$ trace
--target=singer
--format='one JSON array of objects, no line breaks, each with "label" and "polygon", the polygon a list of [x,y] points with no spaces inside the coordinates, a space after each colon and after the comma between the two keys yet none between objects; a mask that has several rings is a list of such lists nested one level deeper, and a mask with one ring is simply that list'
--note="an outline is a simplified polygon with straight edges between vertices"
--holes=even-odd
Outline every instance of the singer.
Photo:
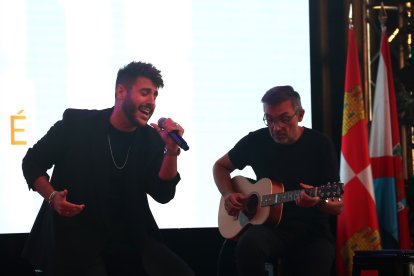
[{"label": "singer", "polygon": [[[48,275],[194,275],[193,271],[185,262],[162,243],[158,227],[150,210],[147,195],[162,203],[166,203],[174,198],[177,184],[180,180],[180,175],[177,171],[177,160],[179,153],[179,147],[169,134],[173,132],[182,137],[184,129],[170,118],[163,121],[162,128],[155,124],[147,125],[154,111],[159,90],[164,86],[160,71],[150,63],[132,62],[118,71],[115,88],[115,107],[102,110],[84,110],[66,109],[62,119],[54,124],[50,129],[33,147],[28,150],[23,160],[22,169],[29,188],[39,193],[44,200],[22,254],[38,269],[45,271]],[[53,173],[50,178],[47,171],[53,167]]]}]

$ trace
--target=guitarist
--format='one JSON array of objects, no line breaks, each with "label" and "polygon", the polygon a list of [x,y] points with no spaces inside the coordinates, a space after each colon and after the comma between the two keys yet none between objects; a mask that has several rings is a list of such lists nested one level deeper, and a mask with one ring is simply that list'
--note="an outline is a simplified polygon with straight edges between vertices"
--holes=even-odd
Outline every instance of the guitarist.
[{"label": "guitarist", "polygon": [[[262,98],[264,113],[263,121],[266,127],[249,133],[239,141],[232,149],[215,163],[213,169],[214,180],[225,201],[225,208],[229,215],[236,216],[243,208],[247,198],[245,194],[234,192],[230,174],[237,169],[241,170],[247,166],[251,166],[256,175],[257,179],[266,178],[282,183],[286,191],[309,188],[339,181],[338,162],[332,142],[328,137],[314,130],[299,125],[303,118],[305,112],[301,105],[300,96],[291,86],[277,86],[268,90]],[[240,276],[248,275],[252,276],[265,275],[265,263],[277,259],[283,259],[283,271],[289,275],[329,275],[334,263],[335,252],[333,231],[330,227],[330,216],[339,214],[343,208],[343,201],[335,198],[326,202],[317,197],[311,197],[302,190],[299,197],[293,202],[284,203],[281,221],[277,227],[265,224],[248,226],[238,237],[236,241],[226,239],[219,257],[218,275],[238,275],[232,269],[237,270]]]}]

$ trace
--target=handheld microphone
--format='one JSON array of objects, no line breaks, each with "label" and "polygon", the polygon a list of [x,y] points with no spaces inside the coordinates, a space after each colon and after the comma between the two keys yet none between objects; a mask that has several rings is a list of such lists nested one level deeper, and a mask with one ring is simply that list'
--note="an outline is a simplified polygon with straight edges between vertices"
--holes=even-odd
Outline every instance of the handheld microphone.
[{"label": "handheld microphone", "polygon": [[[172,132],[168,132],[168,134],[179,147],[186,151],[190,148],[189,147],[186,142],[177,132],[178,131],[170,131]],[[158,121],[158,126],[161,128],[163,128],[163,124],[166,119],[166,118],[161,117]]]}]

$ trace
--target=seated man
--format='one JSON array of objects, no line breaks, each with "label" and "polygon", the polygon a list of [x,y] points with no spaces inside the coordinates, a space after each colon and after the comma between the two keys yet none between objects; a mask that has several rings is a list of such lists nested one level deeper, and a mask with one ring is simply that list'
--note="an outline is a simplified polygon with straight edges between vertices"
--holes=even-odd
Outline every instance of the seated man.
[{"label": "seated man", "polygon": [[[251,132],[240,140],[232,149],[215,163],[213,169],[214,178],[217,186],[223,197],[225,209],[229,215],[237,217],[244,208],[247,198],[246,194],[236,191],[230,175],[235,169],[241,170],[247,166],[251,166],[256,175],[257,179],[268,178],[275,182],[282,183],[285,191],[300,190],[293,201],[284,203],[282,216],[278,225],[259,224],[246,226],[238,235],[234,250],[230,253],[239,275],[265,275],[265,262],[279,258],[286,258],[297,260],[297,264],[289,267],[289,275],[330,275],[335,255],[334,239],[330,225],[330,216],[339,214],[343,208],[343,202],[337,198],[326,202],[318,196],[308,194],[305,190],[339,180],[338,164],[333,145],[330,139],[316,131],[297,124],[302,121],[304,114],[299,95],[291,86],[277,86],[266,92],[262,99],[264,111],[264,122],[267,127]],[[219,259],[218,275],[228,275],[228,262]],[[228,251],[226,244],[232,244],[227,241],[222,251]]]}]

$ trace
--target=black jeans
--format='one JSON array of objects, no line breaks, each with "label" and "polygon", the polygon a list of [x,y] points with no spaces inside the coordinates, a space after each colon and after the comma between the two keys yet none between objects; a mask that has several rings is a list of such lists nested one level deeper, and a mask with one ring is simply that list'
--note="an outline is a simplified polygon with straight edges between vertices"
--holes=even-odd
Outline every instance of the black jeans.
[{"label": "black jeans", "polygon": [[232,276],[236,275],[243,276],[258,276],[267,275],[265,269],[265,263],[270,262],[276,265],[278,258],[282,260],[281,272],[285,275],[301,275],[330,276],[335,256],[335,248],[332,242],[326,239],[313,237],[309,235],[302,229],[295,229],[291,232],[286,230],[259,225],[257,226],[251,226],[241,235],[237,241],[228,240],[223,244],[218,261],[218,276]]}]

